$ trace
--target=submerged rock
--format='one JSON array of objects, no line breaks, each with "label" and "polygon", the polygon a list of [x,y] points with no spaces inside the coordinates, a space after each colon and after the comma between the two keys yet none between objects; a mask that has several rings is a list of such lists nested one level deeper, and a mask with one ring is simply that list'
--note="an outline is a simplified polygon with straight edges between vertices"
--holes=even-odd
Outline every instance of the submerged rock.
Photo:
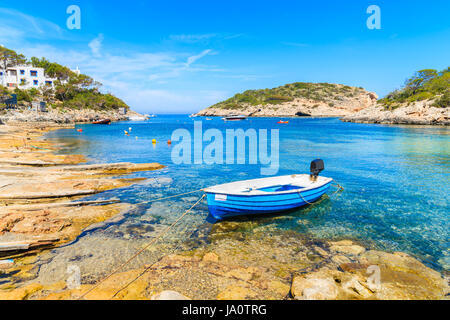
[{"label": "submerged rock", "polygon": [[439,273],[427,267],[417,260],[404,253],[389,253],[371,250],[364,253],[360,258],[359,263],[344,263],[339,266],[340,270],[326,266],[315,272],[295,276],[291,286],[291,294],[296,299],[378,299],[383,300],[392,299],[396,300],[409,299],[443,299],[449,291],[448,284]]},{"label": "submerged rock", "polygon": [[208,252],[210,253],[207,253],[203,256],[202,261],[205,262],[218,262],[219,260],[219,259],[218,255],[212,252]]},{"label": "submerged rock", "polygon": [[223,291],[218,294],[217,297],[218,300],[246,300],[254,298],[256,298],[258,294],[251,289],[250,288],[239,285],[230,285]]},{"label": "submerged rock", "polygon": [[328,273],[328,269],[323,271],[317,272],[310,274],[299,276],[294,277],[291,287],[291,292],[292,296],[296,299],[317,300],[332,300],[337,298],[338,294],[338,288],[334,279],[331,274]]},{"label": "submerged rock", "polygon": [[365,248],[359,245],[354,244],[352,241],[348,240],[344,240],[342,241],[334,242],[330,242],[330,250],[333,251],[346,254],[355,255],[359,255],[365,252]]}]

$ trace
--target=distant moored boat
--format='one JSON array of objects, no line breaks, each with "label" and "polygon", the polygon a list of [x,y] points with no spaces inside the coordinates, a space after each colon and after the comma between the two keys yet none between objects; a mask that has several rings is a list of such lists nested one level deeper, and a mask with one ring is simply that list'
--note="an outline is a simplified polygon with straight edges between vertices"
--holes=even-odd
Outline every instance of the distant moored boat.
[{"label": "distant moored boat", "polygon": [[234,121],[243,120],[247,119],[247,117],[243,115],[231,115],[221,118],[226,121]]},{"label": "distant moored boat", "polygon": [[111,120],[109,119],[101,119],[99,120],[93,121],[92,124],[110,124],[111,122]]}]

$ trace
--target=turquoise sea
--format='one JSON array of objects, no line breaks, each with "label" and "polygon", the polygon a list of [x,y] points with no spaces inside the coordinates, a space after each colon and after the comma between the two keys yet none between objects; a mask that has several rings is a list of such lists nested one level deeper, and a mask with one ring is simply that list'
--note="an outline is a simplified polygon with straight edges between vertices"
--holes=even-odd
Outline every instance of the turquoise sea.
[{"label": "turquoise sea", "polygon": [[[361,241],[370,247],[383,250],[408,252],[437,270],[450,270],[449,232],[450,228],[450,129],[443,127],[390,126],[384,125],[346,123],[334,118],[289,118],[289,124],[278,124],[276,118],[254,118],[243,121],[225,122],[218,118],[190,118],[186,115],[161,115],[144,122],[120,122],[109,125],[77,125],[83,132],[65,129],[51,132],[45,137],[64,144],[63,153],[80,153],[88,157],[91,162],[158,162],[167,166],[162,170],[134,174],[130,177],[148,177],[147,182],[97,195],[92,199],[117,197],[126,202],[138,204],[137,208],[122,218],[85,232],[74,243],[52,250],[47,256],[41,257],[41,275],[53,272],[68,261],[83,262],[105,267],[104,273],[154,237],[154,233],[173,221],[196,201],[200,193],[161,202],[141,203],[156,198],[173,195],[227,182],[261,177],[260,165],[240,164],[218,165],[194,164],[173,164],[171,157],[172,146],[166,143],[175,129],[184,128],[192,132],[196,121],[202,121],[203,130],[216,128],[223,132],[230,128],[279,129],[279,174],[308,173],[310,161],[318,157],[325,161],[325,170],[322,175],[333,178],[346,189],[335,194],[333,187],[319,204],[278,216],[253,217],[255,227],[269,230],[291,230],[318,239],[352,239]],[[182,221],[176,232],[167,237],[164,244],[196,240],[210,223],[206,204],[202,203],[191,215]],[[129,127],[133,129],[128,137],[124,133]],[[135,263],[146,263],[145,256]],[[158,142],[152,145],[152,139]]]}]

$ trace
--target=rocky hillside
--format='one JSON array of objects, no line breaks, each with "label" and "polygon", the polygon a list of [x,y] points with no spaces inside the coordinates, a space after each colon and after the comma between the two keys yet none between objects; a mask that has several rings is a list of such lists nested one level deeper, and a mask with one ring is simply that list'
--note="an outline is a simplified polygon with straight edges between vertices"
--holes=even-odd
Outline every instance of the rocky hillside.
[{"label": "rocky hillside", "polygon": [[440,72],[433,69],[426,69],[418,71],[410,78],[406,81],[405,85],[402,89],[391,92],[384,98],[379,100],[377,104],[351,115],[344,117],[342,121],[395,124],[425,124],[450,125],[450,68],[447,69]]},{"label": "rocky hillside", "polygon": [[340,84],[318,83],[308,83],[298,82],[270,89],[250,90],[237,94],[229,99],[214,105],[199,112],[197,115],[208,116],[221,116],[233,114],[241,114],[249,116],[311,116],[316,117],[331,116],[335,117],[348,115],[366,108],[375,104],[377,100],[377,95],[362,88],[352,87]]}]

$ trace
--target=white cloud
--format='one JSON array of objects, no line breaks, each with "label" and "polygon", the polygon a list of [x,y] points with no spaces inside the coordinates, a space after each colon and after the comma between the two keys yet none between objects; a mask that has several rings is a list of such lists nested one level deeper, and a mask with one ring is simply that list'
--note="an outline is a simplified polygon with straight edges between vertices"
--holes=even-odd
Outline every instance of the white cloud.
[{"label": "white cloud", "polygon": [[171,40],[188,43],[194,43],[203,41],[208,40],[217,36],[217,34],[212,33],[210,34],[188,34],[172,35],[169,37]]},{"label": "white cloud", "polygon": [[24,53],[28,57],[34,56],[47,58],[72,68],[78,66],[82,73],[88,74],[104,85],[103,90],[110,92],[122,99],[135,110],[145,112],[168,112],[189,113],[211,105],[230,95],[226,92],[212,90],[185,90],[174,84],[175,89],[170,89],[171,85],[179,82],[179,78],[188,77],[192,74],[199,74],[207,72],[220,72],[224,70],[212,66],[204,65],[196,67],[194,64],[213,50],[207,49],[195,55],[177,52],[130,52],[120,55],[107,51],[101,52],[101,56],[96,56],[89,50],[64,50],[48,45],[22,47],[19,51]]},{"label": "white cloud", "polygon": [[188,67],[195,62],[205,56],[209,54],[213,50],[207,49],[203,51],[200,54],[188,57],[186,64],[187,68]]},{"label": "white cloud", "polygon": [[64,39],[66,34],[64,30],[56,24],[52,22],[25,14],[19,11],[11,9],[0,8],[0,19],[1,23],[0,28],[0,41],[4,42],[8,41],[19,42],[25,38],[30,39]]},{"label": "white cloud", "polygon": [[187,90],[165,89],[155,89],[142,87],[135,83],[119,81],[109,82],[109,87],[113,93],[126,101],[134,110],[144,112],[175,113],[189,113],[197,111],[225,99],[229,96],[228,92],[216,90]]},{"label": "white cloud", "polygon": [[[0,8],[0,43],[25,55],[29,58],[33,56],[43,57],[71,68],[79,67],[82,73],[88,74],[104,85],[102,90],[112,93],[122,99],[135,110],[145,112],[192,112],[213,104],[230,94],[216,90],[204,90],[202,74],[222,72],[224,69],[198,62],[207,55],[217,54],[211,49],[196,49],[197,53],[191,49],[187,50],[166,52],[144,49],[131,51],[123,48],[123,44],[120,48],[114,48],[114,43],[109,43],[107,48],[103,46],[104,37],[102,33],[93,39],[87,40],[70,34],[70,42],[64,42],[58,41],[58,46],[50,44],[52,40],[68,40],[67,31],[62,29],[52,22],[30,16],[17,11]],[[215,34],[191,36],[184,35],[173,38],[182,41],[191,41],[212,38]],[[190,89],[186,89],[185,84],[189,84]],[[198,81],[197,87],[194,82]]]},{"label": "white cloud", "polygon": [[90,47],[92,53],[95,57],[99,57],[101,56],[101,52],[100,52],[104,38],[103,34],[100,33],[99,35],[90,42],[89,42],[88,46]]},{"label": "white cloud", "polygon": [[217,33],[207,33],[205,34],[184,34],[170,35],[169,38],[170,40],[182,43],[190,44],[199,43],[205,43],[213,41],[229,40],[241,37],[244,35],[242,34]]}]

